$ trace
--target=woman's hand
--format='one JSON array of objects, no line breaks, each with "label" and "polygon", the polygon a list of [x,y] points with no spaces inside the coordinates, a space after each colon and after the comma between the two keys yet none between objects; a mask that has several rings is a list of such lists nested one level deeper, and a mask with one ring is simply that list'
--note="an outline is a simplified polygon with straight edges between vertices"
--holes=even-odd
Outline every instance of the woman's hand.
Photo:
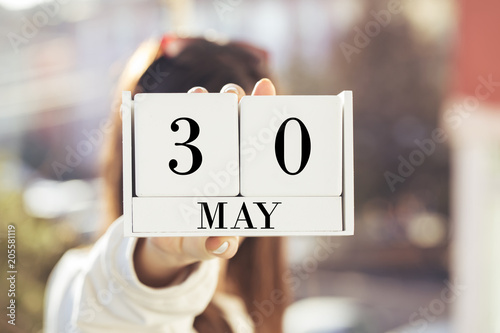
[{"label": "woman's hand", "polygon": [[[232,258],[236,253],[238,249],[240,241],[240,237],[236,236],[220,236],[216,237],[163,237],[139,238],[134,254],[134,264],[137,276],[142,283],[151,287],[165,287],[182,281],[191,270],[193,264],[202,260],[206,260],[215,258],[228,259]],[[251,95],[275,95],[275,88],[272,82],[268,79],[261,79],[255,86]],[[221,93],[234,93],[238,95],[238,103],[245,94],[244,90],[238,85],[231,83],[226,85],[221,89]],[[206,89],[202,87],[194,87],[187,92],[190,93],[207,93]]]}]

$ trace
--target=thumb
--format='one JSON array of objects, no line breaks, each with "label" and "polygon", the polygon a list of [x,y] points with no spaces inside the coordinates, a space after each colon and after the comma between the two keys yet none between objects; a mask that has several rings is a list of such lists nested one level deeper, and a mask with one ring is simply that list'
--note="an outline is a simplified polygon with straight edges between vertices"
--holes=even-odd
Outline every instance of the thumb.
[{"label": "thumb", "polygon": [[185,254],[198,260],[205,260],[219,257],[217,258],[229,259],[235,255],[239,246],[239,237],[235,236],[221,236],[219,237],[184,237],[182,247]]}]

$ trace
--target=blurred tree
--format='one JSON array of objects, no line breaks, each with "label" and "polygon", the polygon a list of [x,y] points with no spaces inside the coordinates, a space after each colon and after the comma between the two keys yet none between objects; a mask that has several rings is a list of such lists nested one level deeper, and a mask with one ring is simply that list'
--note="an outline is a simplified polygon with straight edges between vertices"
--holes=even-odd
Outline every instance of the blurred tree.
[{"label": "blurred tree", "polygon": [[[365,18],[354,26],[349,32],[333,42],[333,60],[318,87],[328,87],[329,93],[337,93],[343,90],[354,90],[354,133],[356,220],[356,235],[351,239],[342,240],[346,245],[360,251],[343,261],[351,268],[361,267],[374,270],[388,272],[391,267],[399,271],[408,270],[429,273],[446,271],[447,240],[446,236],[449,188],[449,153],[447,141],[430,143],[436,130],[440,131],[439,113],[448,82],[452,36],[440,36],[434,39],[422,38],[404,13],[390,15],[390,24],[383,26],[374,18],[374,12],[387,11],[388,1],[369,2]],[[343,41],[358,49],[348,57],[340,46]],[[431,242],[417,237],[433,237],[437,242],[428,248],[420,247]],[[400,178],[391,184],[387,177],[388,172]],[[441,240],[434,238],[441,229],[445,229]],[[424,232],[413,232],[422,226]],[[343,269],[338,261],[334,266]],[[423,148],[423,141],[430,144]]]},{"label": "blurred tree", "polygon": [[[14,225],[16,238],[16,291],[15,295],[16,305],[16,326],[9,325],[4,318],[0,322],[0,332],[42,332],[43,304],[45,285],[51,270],[64,252],[77,244],[76,234],[67,223],[36,219],[27,215],[23,210],[21,192],[5,192],[0,185],[0,249],[3,256],[0,269],[3,277],[7,271],[7,237],[8,225]],[[8,282],[7,278],[1,278],[0,283],[0,289],[2,297],[0,297],[0,306],[3,310],[4,316],[9,300],[7,296]],[[0,160],[0,173],[2,173],[2,165]]]}]

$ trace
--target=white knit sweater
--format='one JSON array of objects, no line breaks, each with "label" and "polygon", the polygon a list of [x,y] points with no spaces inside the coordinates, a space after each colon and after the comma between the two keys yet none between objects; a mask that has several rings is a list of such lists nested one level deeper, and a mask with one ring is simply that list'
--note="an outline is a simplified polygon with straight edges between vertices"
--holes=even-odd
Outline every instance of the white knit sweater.
[{"label": "white knit sweater", "polygon": [[157,289],[146,286],[139,281],[134,271],[133,256],[137,238],[124,238],[123,233],[123,221],[120,217],[96,243],[91,250],[70,250],[61,259],[52,272],[46,289],[44,328],[44,333],[91,332],[195,332],[193,325],[194,318],[203,311],[212,299],[221,309],[234,332],[254,332],[252,323],[240,298],[225,294],[215,293],[219,272],[219,263],[217,259],[200,262],[195,270],[181,282],[166,288]]}]

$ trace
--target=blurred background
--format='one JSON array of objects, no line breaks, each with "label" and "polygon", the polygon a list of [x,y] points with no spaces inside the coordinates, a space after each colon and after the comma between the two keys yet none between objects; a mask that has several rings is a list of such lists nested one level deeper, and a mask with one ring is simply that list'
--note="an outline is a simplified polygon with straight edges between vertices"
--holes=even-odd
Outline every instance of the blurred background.
[{"label": "blurred background", "polygon": [[[15,224],[17,241],[17,325],[13,327],[1,319],[0,331],[42,332],[43,291],[50,271],[66,249],[91,243],[101,215],[100,196],[99,154],[116,81],[126,61],[140,43],[149,38],[160,38],[164,32],[174,32],[182,36],[204,36],[209,39],[234,39],[247,41],[269,51],[274,77],[281,94],[337,94],[344,90],[354,90],[355,191],[356,203],[355,237],[316,237],[290,238],[289,255],[296,301],[286,316],[286,332],[415,332],[500,333],[500,129],[500,48],[498,40],[500,4],[494,0],[267,0],[162,0],[0,0],[0,236],[1,250],[7,252],[7,225]],[[1,278],[0,309],[7,307],[7,281]],[[7,270],[6,254],[1,256],[2,277]],[[328,258],[316,256],[319,248],[328,251]]]}]

